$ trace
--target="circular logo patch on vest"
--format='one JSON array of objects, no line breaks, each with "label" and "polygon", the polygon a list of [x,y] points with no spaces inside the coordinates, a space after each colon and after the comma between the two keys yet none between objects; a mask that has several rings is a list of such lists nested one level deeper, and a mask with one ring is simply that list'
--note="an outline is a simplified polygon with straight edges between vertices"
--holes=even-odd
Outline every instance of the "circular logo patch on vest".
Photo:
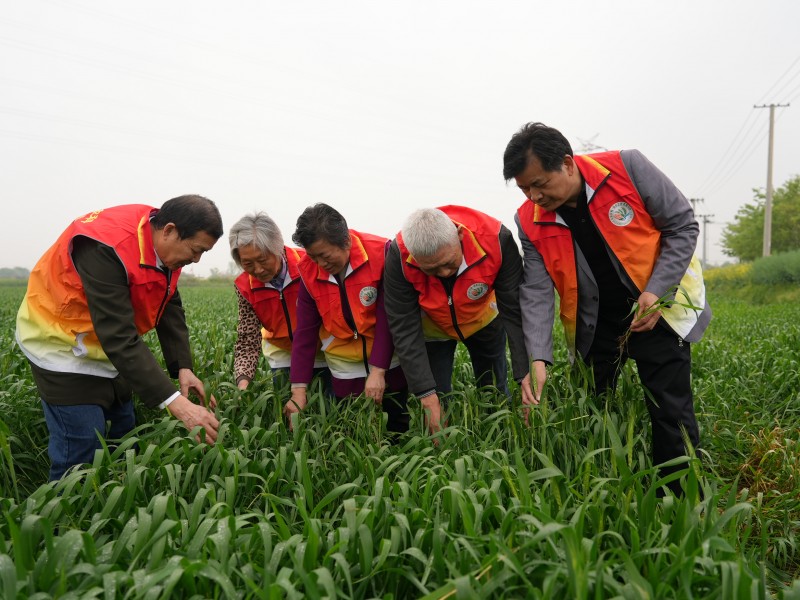
[{"label": "circular logo patch on vest", "polygon": [[480,298],[486,294],[489,290],[489,286],[485,283],[476,283],[471,285],[468,289],[466,293],[470,300],[476,300]]},{"label": "circular logo patch on vest", "polygon": [[612,223],[617,226],[627,226],[633,220],[634,214],[633,208],[627,203],[622,201],[613,204],[609,210],[609,218]]},{"label": "circular logo patch on vest", "polygon": [[362,288],[359,294],[359,298],[363,306],[370,306],[376,302],[378,293],[377,288],[370,286]]}]

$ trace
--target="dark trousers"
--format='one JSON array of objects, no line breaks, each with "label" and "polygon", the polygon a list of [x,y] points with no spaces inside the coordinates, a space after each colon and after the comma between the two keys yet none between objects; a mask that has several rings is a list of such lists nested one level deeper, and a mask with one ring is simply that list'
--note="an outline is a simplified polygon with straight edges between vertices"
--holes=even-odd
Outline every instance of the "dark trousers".
[{"label": "dark trousers", "polygon": [[[326,398],[331,399],[335,397],[332,384],[332,376],[328,367],[317,367],[313,369],[312,381],[308,386],[308,391],[316,390],[318,385],[317,380],[322,383],[322,390]],[[285,367],[273,368],[269,367],[272,376],[273,388],[277,394],[281,393],[290,394],[290,367]]]},{"label": "dark trousers", "polygon": [[408,391],[408,387],[385,393],[382,402],[382,409],[387,415],[387,431],[391,440],[394,442],[399,434],[407,432],[410,424],[410,416],[407,409]]},{"label": "dark trousers", "polygon": [[[464,340],[473,368],[477,385],[481,387],[492,386],[505,396],[509,396],[507,376],[506,335],[499,316],[485,327]],[[438,394],[445,394],[452,391],[452,380],[455,352],[458,342],[453,340],[427,342],[426,347],[429,363],[436,382],[436,386]]]},{"label": "dark trousers", "polygon": [[[628,358],[632,358],[636,363],[641,382],[649,393],[645,399],[652,426],[652,458],[655,466],[671,459],[686,455],[686,450],[682,429],[686,431],[693,448],[699,448],[699,430],[694,410],[691,386],[691,358],[690,345],[660,323],[652,331],[631,334],[621,352],[620,339],[629,323],[629,319],[622,327],[609,323],[598,323],[595,339],[586,360],[592,366],[597,394],[614,389],[621,369]],[[683,492],[678,481],[668,485],[678,496]],[[662,476],[685,467],[680,466],[659,469]]]},{"label": "dark trousers", "polygon": [[[75,465],[92,462],[96,450],[102,448],[97,433],[112,440],[120,439],[135,427],[135,415],[132,401],[114,403],[109,409],[98,405],[58,405],[50,404],[41,400],[49,433],[48,453],[51,461],[49,479],[53,481],[62,477],[66,470]],[[106,430],[107,421],[110,421],[110,428]]]},{"label": "dark trousers", "polygon": [[[381,405],[383,412],[387,413],[387,432],[392,443],[396,443],[401,433],[408,431],[410,424],[410,416],[407,409],[408,389],[404,373],[399,366],[388,370],[385,375],[386,387]],[[333,391],[337,400],[342,401],[363,393],[367,378],[339,379],[333,376],[332,381]]]}]

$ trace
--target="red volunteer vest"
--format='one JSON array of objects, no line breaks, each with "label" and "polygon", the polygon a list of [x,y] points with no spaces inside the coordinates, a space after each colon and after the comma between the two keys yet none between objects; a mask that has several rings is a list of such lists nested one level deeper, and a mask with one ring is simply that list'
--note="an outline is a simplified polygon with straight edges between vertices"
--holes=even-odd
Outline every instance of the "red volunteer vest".
[{"label": "red volunteer vest", "polygon": [[270,344],[287,351],[291,351],[293,329],[296,323],[297,315],[297,301],[300,282],[299,263],[305,255],[305,250],[285,247],[285,253],[287,265],[287,276],[291,281],[282,290],[278,290],[245,273],[240,274],[235,281],[235,286],[246,300],[250,303],[266,332],[265,338],[269,340]]},{"label": "red volunteer vest", "polygon": [[80,372],[110,376],[115,372],[102,349],[94,331],[80,277],[74,267],[71,257],[72,242],[77,235],[87,237],[114,248],[126,271],[137,332],[142,335],[156,326],[167,303],[175,292],[180,270],[172,271],[171,278],[158,267],[149,220],[158,210],[146,205],[125,205],[92,212],[77,219],[68,227],[34,267],[29,279],[28,291],[18,316],[18,338],[28,357],[41,367],[59,371]]},{"label": "red volunteer vest", "polygon": [[451,339],[467,338],[484,327],[497,316],[494,282],[502,262],[499,235],[501,222],[475,209],[449,205],[438,208],[452,219],[462,236],[461,244],[466,267],[456,278],[451,297],[449,296],[439,278],[424,273],[406,247],[401,232],[396,235],[405,277],[419,293],[419,304],[434,326]]},{"label": "red volunteer vest", "polygon": [[368,357],[371,350],[375,335],[378,290],[382,280],[385,260],[385,247],[387,238],[349,230],[351,239],[350,260],[351,273],[345,277],[344,282],[347,299],[359,337],[344,319],[338,283],[331,281],[331,275],[316,264],[306,254],[299,263],[299,271],[304,284],[315,302],[323,323],[320,335],[325,353],[353,362],[364,362],[362,339],[357,338],[363,336],[366,340]]},{"label": "red volunteer vest", "polygon": [[[643,291],[649,279],[660,251],[660,233],[656,228],[622,162],[619,150],[595,154],[574,156],[575,163],[586,183],[595,193],[589,195],[589,212],[602,237],[639,291]],[[519,220],[523,230],[542,257],[560,297],[560,316],[564,326],[569,348],[574,349],[578,304],[578,287],[573,239],[570,229],[557,219],[557,214],[540,208],[531,201],[527,200],[518,210]],[[620,235],[620,227],[625,227],[625,235]]]}]

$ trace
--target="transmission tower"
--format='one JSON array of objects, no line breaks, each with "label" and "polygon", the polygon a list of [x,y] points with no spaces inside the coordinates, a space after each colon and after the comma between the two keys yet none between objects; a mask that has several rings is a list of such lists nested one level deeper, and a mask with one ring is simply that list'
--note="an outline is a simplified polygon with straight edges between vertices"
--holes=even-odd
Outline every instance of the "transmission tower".
[{"label": "transmission tower", "polygon": [[607,148],[596,144],[595,141],[599,134],[598,133],[588,139],[584,139],[578,138],[578,140],[581,144],[580,153],[585,154],[600,151],[607,151]]},{"label": "transmission tower", "polygon": [[[689,201],[691,204],[694,212],[696,212],[697,208],[697,204],[705,203],[703,198],[690,198]],[[695,215],[698,216],[699,218],[699,215]]]}]

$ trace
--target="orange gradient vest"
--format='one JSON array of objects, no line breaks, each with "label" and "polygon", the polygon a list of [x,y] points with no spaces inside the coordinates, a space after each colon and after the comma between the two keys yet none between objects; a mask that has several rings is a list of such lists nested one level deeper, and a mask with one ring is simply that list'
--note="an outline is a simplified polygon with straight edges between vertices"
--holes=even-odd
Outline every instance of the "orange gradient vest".
[{"label": "orange gradient vest", "polygon": [[[351,271],[344,279],[347,300],[352,313],[357,332],[351,328],[344,319],[339,287],[335,278],[316,264],[306,254],[299,263],[299,270],[304,284],[315,302],[322,319],[320,337],[327,362],[334,374],[348,371],[348,363],[363,366],[371,351],[375,335],[378,291],[382,281],[385,259],[386,238],[350,230],[351,239],[350,260]],[[366,358],[363,352],[366,345]]]},{"label": "orange gradient vest", "polygon": [[[575,163],[587,186],[588,206],[591,217],[601,236],[640,293],[645,289],[659,255],[661,235],[648,212],[635,186],[628,176],[618,150],[594,154],[574,156]],[[542,257],[560,297],[560,315],[565,331],[568,347],[574,353],[578,305],[578,288],[575,253],[571,231],[555,212],[548,212],[528,200],[517,210],[523,230]],[[680,335],[686,335],[697,318],[692,312],[679,307],[661,311],[665,319]],[[699,264],[693,259],[690,269],[694,271],[691,277],[688,272],[680,284],[693,288]],[[689,302],[687,297],[678,297],[680,301]]]},{"label": "orange gradient vest", "polygon": [[305,255],[305,250],[284,247],[287,266],[287,276],[290,281],[281,291],[245,273],[240,274],[235,281],[235,285],[244,298],[249,302],[264,328],[262,335],[271,344],[287,352],[291,351],[293,332],[293,327],[296,323],[297,313],[297,302],[300,280],[298,264]]},{"label": "orange gradient vest", "polygon": [[419,293],[419,303],[423,311],[423,332],[427,338],[465,339],[486,326],[498,316],[494,287],[494,282],[502,262],[499,238],[501,222],[481,212],[465,207],[448,205],[438,208],[450,217],[462,235],[461,245],[466,268],[456,276],[451,297],[447,294],[446,289],[438,277],[426,275],[418,266],[417,262],[407,249],[401,233],[396,236],[405,277]]},{"label": "orange gradient vest", "polygon": [[150,219],[158,210],[147,205],[125,205],[93,212],[76,219],[41,258],[30,274],[27,292],[17,316],[17,341],[28,358],[39,367],[52,371],[78,373],[114,378],[117,372],[104,352],[94,331],[80,277],[71,261],[72,240],[77,236],[85,236],[113,248],[126,270],[137,332],[142,335],[156,326],[168,301],[174,295],[180,271],[164,272],[158,266],[151,232]]}]

